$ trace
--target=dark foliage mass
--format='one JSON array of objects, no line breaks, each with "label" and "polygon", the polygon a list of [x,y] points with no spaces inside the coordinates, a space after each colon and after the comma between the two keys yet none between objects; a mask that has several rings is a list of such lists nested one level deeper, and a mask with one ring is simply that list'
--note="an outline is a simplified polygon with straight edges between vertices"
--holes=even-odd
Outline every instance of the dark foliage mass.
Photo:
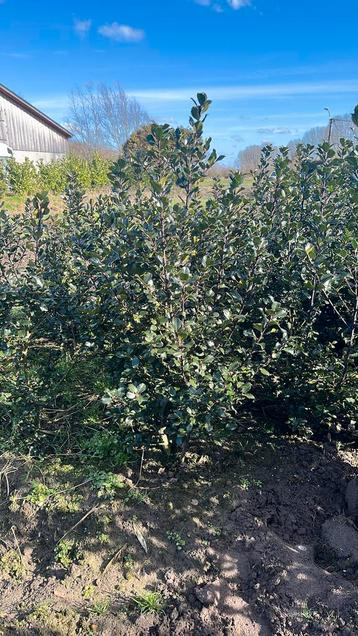
[{"label": "dark foliage mass", "polygon": [[[255,412],[269,426],[276,422],[282,429],[325,434],[331,430],[354,434],[357,419],[358,239],[358,147],[343,139],[337,152],[326,142],[317,147],[300,145],[293,163],[285,147],[272,159],[270,148],[265,148],[251,190],[243,189],[241,174],[233,172],[225,184],[218,178],[209,197],[201,195],[201,180],[219,158],[203,135],[203,124],[210,102],[200,93],[190,116],[190,133],[153,124],[138,166],[135,152],[115,163],[112,175],[113,193],[86,204],[75,179],[67,190],[65,211],[59,222],[51,219],[45,194],[34,197],[20,217],[0,212],[0,418],[1,444],[35,452],[78,450],[122,461],[130,448],[148,443],[176,448],[188,439],[209,436],[220,440],[244,422],[244,413]],[[145,171],[145,183],[132,177]]]}]

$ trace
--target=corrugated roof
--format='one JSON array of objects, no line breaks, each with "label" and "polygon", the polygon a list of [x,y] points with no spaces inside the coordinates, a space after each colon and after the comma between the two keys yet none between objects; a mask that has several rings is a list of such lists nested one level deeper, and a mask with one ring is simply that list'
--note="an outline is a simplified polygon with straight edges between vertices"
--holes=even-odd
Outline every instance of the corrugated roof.
[{"label": "corrugated roof", "polygon": [[68,139],[68,138],[72,137],[72,133],[39,110],[31,104],[19,96],[2,84],[0,84],[0,92],[4,97],[8,99],[21,108],[59,133]]}]

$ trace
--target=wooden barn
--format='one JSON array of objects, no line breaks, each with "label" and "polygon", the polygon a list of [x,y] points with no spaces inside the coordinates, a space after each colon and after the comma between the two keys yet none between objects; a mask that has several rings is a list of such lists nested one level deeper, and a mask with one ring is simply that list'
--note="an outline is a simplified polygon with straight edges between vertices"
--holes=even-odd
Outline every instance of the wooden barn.
[{"label": "wooden barn", "polygon": [[23,162],[26,157],[34,161],[50,162],[64,156],[68,151],[69,140],[72,135],[69,131],[3,85],[0,84],[0,159],[12,156],[19,162]]}]

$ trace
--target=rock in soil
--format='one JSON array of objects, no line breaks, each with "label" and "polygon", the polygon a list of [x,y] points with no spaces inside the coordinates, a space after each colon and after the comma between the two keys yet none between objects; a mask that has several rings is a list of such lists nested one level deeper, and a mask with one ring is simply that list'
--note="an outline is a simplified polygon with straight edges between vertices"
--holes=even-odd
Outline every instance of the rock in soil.
[{"label": "rock in soil", "polygon": [[219,600],[220,592],[219,593],[220,587],[220,582],[221,581],[217,580],[212,583],[206,585],[202,587],[195,587],[195,595],[201,604],[205,606],[217,605]]},{"label": "rock in soil", "polygon": [[324,543],[338,558],[351,559],[352,563],[358,564],[358,532],[355,526],[349,519],[342,515],[340,515],[325,521],[322,527],[322,538]]},{"label": "rock in soil", "polygon": [[348,483],[345,495],[345,500],[346,502],[348,515],[354,519],[354,520],[358,520],[358,478],[354,478]]}]

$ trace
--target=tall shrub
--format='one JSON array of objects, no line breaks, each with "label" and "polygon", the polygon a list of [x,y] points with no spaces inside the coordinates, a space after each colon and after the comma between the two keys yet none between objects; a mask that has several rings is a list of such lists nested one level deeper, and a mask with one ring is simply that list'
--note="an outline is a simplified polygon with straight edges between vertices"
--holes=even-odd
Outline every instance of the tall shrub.
[{"label": "tall shrub", "polygon": [[70,155],[61,159],[48,163],[42,161],[34,162],[26,158],[24,162],[20,163],[12,159],[7,163],[6,174],[6,181],[2,181],[3,190],[18,195],[32,195],[41,190],[57,194],[63,194],[72,177],[76,177],[78,183],[86,190],[100,188],[109,185],[109,174],[111,169],[112,161],[104,157],[99,152],[95,152],[88,158],[75,155]]},{"label": "tall shrub", "polygon": [[0,331],[0,417],[4,438],[34,449],[80,447],[101,432],[118,444],[165,444],[177,448],[192,437],[214,436],[219,439],[244,424],[243,413],[252,411],[270,426],[322,434],[332,430],[354,431],[356,424],[358,302],[357,147],[343,140],[338,155],[327,142],[318,147],[299,146],[295,162],[290,161],[286,147],[273,157],[270,147],[264,149],[251,191],[244,190],[240,173],[234,171],[226,182],[214,179],[212,196],[201,197],[201,182],[219,158],[203,135],[203,126],[210,103],[205,94],[199,94],[190,114],[190,133],[152,124],[140,162],[146,174],[146,188],[134,180],[137,157],[118,160],[111,173],[113,192],[86,204],[78,176],[68,183],[64,217],[57,223],[50,222],[47,197],[34,197],[22,217],[0,216],[0,235],[2,243]]},{"label": "tall shrub", "polygon": [[39,189],[40,185],[39,175],[34,163],[27,158],[21,163],[17,162],[12,158],[7,162],[8,181],[10,192],[20,195],[27,195],[35,193]]}]

